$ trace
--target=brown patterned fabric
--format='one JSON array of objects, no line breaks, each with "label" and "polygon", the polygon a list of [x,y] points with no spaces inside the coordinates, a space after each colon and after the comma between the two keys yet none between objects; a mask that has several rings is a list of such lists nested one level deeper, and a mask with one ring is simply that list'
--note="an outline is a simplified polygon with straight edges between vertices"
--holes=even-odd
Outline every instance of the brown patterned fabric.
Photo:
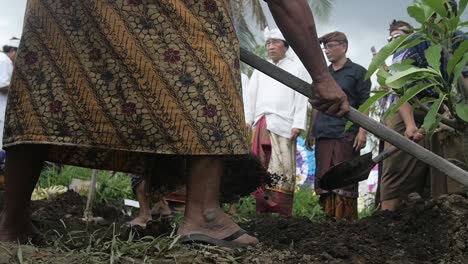
[{"label": "brown patterned fabric", "polygon": [[[5,148],[20,144],[46,144],[51,146],[48,159],[54,162],[101,169],[117,170],[139,174],[154,174],[153,168],[160,166],[178,170],[181,155],[235,155],[249,154],[243,111],[239,65],[239,46],[231,21],[228,0],[157,0],[28,0],[24,29],[9,96],[4,143]],[[166,161],[154,162],[155,154],[178,155]],[[173,171],[171,175],[181,175]]]},{"label": "brown patterned fabric", "polygon": [[[315,145],[316,170],[314,188],[316,193],[320,195],[329,193],[329,191],[325,190],[320,187],[320,181],[322,176],[332,167],[342,162],[350,160],[359,156],[361,151],[356,151],[353,146],[356,135],[349,135],[342,138],[335,139],[331,138],[321,138],[316,140]],[[358,184],[356,184],[333,190],[333,193],[352,198],[356,198],[359,196],[358,189]]]},{"label": "brown patterned fabric", "polygon": [[325,216],[337,219],[341,219],[354,220],[358,219],[357,198],[351,198],[336,194],[337,193],[329,193],[320,196],[320,203],[324,211]]}]

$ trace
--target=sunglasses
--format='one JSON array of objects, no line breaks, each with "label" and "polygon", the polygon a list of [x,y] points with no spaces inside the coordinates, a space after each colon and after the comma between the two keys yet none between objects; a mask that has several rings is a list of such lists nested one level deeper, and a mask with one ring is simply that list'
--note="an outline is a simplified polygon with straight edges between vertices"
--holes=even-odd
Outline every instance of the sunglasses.
[{"label": "sunglasses", "polygon": [[392,35],[388,37],[387,36],[387,41],[390,42],[395,39],[399,38],[401,35],[402,34],[396,34]]},{"label": "sunglasses", "polygon": [[325,50],[329,50],[341,45],[345,43],[343,42],[338,42],[336,43],[328,43],[323,45],[322,49]]}]

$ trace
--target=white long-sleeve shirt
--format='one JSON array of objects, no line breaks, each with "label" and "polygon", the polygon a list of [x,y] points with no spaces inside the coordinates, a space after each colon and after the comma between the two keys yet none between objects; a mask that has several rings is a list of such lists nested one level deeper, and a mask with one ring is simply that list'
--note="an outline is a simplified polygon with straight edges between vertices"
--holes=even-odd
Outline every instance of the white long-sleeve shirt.
[{"label": "white long-sleeve shirt", "polygon": [[[246,108],[246,123],[254,126],[263,115],[266,119],[267,129],[271,132],[286,138],[290,138],[292,129],[295,128],[305,130],[306,126],[307,110],[308,101],[306,97],[266,75],[256,70],[255,70],[250,79],[249,86],[247,90],[248,98]],[[310,83],[312,79],[301,63],[289,57],[286,57],[275,65],[302,79]]]},{"label": "white long-sleeve shirt", "polygon": [[[9,87],[12,76],[14,65],[12,61],[5,53],[1,52],[0,53],[0,88]],[[0,149],[2,148],[3,132],[4,123],[5,117],[5,113],[7,102],[7,94],[3,93],[0,93]]]},{"label": "white long-sleeve shirt", "polygon": [[[241,78],[242,90],[244,109],[244,114],[247,110],[247,108],[249,104],[248,100],[249,100],[248,92],[249,82],[249,78],[246,74],[242,73],[241,74]],[[246,118],[245,117],[247,123],[247,116]]]}]

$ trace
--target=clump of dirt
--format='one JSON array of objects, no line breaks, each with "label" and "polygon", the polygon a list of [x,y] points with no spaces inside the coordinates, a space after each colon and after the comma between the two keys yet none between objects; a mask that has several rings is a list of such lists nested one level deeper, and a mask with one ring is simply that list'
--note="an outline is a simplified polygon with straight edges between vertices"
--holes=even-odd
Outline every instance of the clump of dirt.
[{"label": "clump of dirt", "polygon": [[[280,258],[282,263],[296,263],[300,262],[315,263],[386,263],[390,264],[405,263],[468,263],[468,198],[460,195],[449,195],[436,200],[424,201],[418,198],[410,200],[397,212],[379,212],[370,217],[354,222],[327,222],[313,223],[305,219],[261,217],[251,222],[244,227],[248,230],[254,232],[262,243],[262,250],[256,252],[260,255],[248,260]],[[279,250],[274,257],[268,256],[272,249]]]}]

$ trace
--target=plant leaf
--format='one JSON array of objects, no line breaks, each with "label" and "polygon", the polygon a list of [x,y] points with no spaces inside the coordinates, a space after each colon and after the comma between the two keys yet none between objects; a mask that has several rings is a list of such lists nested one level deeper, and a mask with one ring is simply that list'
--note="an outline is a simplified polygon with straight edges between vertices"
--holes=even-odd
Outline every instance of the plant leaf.
[{"label": "plant leaf", "polygon": [[441,106],[447,95],[445,94],[441,96],[441,97],[437,99],[431,107],[429,112],[426,116],[424,120],[424,122],[422,126],[425,130],[427,134],[431,137],[434,131],[438,125],[440,121],[440,116],[439,118],[438,112]]},{"label": "plant leaf", "polygon": [[[373,91],[374,95],[372,96],[368,99],[360,106],[358,110],[362,113],[367,111],[373,104],[385,96],[391,93],[391,91],[377,90],[379,91]],[[345,130],[346,132],[353,124],[353,123],[349,121],[346,123]]]},{"label": "plant leaf", "polygon": [[[433,75],[440,75],[440,74],[432,69],[426,68],[421,68],[413,67],[409,69],[404,71],[398,72],[395,74],[387,78],[386,82],[387,86],[394,88],[400,88],[407,84],[407,83],[412,76],[413,75],[417,73],[427,73],[428,76]],[[417,77],[421,78],[424,76],[419,76]]]},{"label": "plant leaf", "polygon": [[405,43],[404,43],[395,51],[397,52],[403,50],[405,50],[413,47],[425,41],[425,40],[418,35],[418,37],[416,38],[414,38]]},{"label": "plant leaf", "polygon": [[433,86],[435,86],[435,84],[420,83],[409,89],[405,92],[403,96],[400,97],[396,104],[391,107],[385,114],[386,118],[389,115],[396,113],[401,106],[405,103],[406,103],[422,91],[429,88]]},{"label": "plant leaf", "polygon": [[430,7],[431,8],[438,14],[443,17],[447,16],[447,11],[444,6],[444,1],[438,0],[423,0],[423,3]]},{"label": "plant leaf", "polygon": [[460,103],[456,105],[456,112],[457,116],[461,118],[464,121],[468,123],[468,104]]},{"label": "plant leaf", "polygon": [[455,17],[448,19],[444,19],[444,23],[448,26],[448,32],[455,32],[457,29],[458,25],[460,22],[460,17],[456,16]]},{"label": "plant leaf", "polygon": [[377,82],[378,82],[380,86],[386,86],[386,78],[387,78],[392,75],[386,71],[382,66],[377,73]]},{"label": "plant leaf", "polygon": [[442,48],[440,44],[436,45],[431,45],[425,52],[425,56],[429,66],[438,72],[440,71],[440,64]]},{"label": "plant leaf", "polygon": [[411,68],[415,68],[415,66],[402,63],[395,63],[388,67],[392,71],[399,72],[403,71],[408,70]]},{"label": "plant leaf", "polygon": [[412,17],[416,19],[415,20],[421,24],[424,24],[426,20],[426,18],[424,10],[422,8],[415,6],[409,6],[407,9],[408,14]]},{"label": "plant leaf", "polygon": [[394,40],[388,44],[378,51],[378,52],[373,58],[370,64],[367,72],[365,78],[368,79],[374,74],[377,69],[384,64],[386,59],[394,53],[408,37],[413,36],[411,35],[406,35]]},{"label": "plant leaf", "polygon": [[468,2],[468,0],[460,0],[459,2],[459,6],[458,10],[459,8],[458,13],[460,17],[464,12]]},{"label": "plant leaf", "polygon": [[463,41],[458,48],[454,51],[452,59],[448,62],[447,68],[447,72],[449,75],[453,73],[454,68],[456,65],[463,57],[468,51],[468,41]]},{"label": "plant leaf", "polygon": [[461,28],[468,26],[468,21],[467,21],[460,23],[458,26]]},{"label": "plant leaf", "polygon": [[454,69],[454,73],[453,75],[454,79],[457,79],[461,74],[465,66],[467,65],[468,61],[468,53],[465,53],[462,60],[456,65]]}]

